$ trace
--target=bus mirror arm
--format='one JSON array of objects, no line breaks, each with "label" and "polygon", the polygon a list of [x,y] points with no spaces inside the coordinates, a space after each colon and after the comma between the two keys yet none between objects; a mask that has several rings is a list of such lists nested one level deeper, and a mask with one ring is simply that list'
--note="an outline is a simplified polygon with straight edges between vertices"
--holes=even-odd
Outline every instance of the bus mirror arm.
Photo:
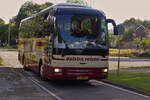
[{"label": "bus mirror arm", "polygon": [[114,29],[114,35],[118,35],[118,31],[117,26],[114,20],[112,19],[108,19],[106,20],[107,24],[110,23],[113,25]]}]

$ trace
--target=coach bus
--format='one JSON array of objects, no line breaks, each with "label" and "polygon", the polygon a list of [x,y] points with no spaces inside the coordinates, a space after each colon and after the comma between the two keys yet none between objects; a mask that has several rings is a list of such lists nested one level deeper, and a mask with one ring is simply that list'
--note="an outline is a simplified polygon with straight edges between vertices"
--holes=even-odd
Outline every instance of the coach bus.
[{"label": "coach bus", "polygon": [[108,68],[109,64],[108,63],[109,50],[108,27],[108,23],[113,24],[114,34],[118,35],[118,31],[115,22],[111,19],[107,19],[105,15],[102,11],[97,10],[90,7],[73,4],[58,4],[53,6],[52,6],[41,11],[40,12],[22,20],[20,26],[19,31],[18,58],[24,69],[29,69],[39,74],[41,78],[47,78],[51,80],[59,80],[63,79],[74,80],[82,80],[99,79],[103,79],[107,78],[108,74]]}]

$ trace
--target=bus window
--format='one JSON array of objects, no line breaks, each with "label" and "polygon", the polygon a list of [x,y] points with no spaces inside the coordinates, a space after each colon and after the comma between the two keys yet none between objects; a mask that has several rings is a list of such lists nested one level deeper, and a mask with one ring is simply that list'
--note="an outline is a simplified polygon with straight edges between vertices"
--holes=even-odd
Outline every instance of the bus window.
[{"label": "bus window", "polygon": [[[107,29],[106,25],[105,18],[101,18],[97,16],[87,15],[65,15],[61,16],[61,15],[56,17],[57,19],[56,24],[59,26],[57,30],[59,30],[57,37],[58,37],[58,40],[62,40],[58,43],[65,43],[67,47],[68,46],[70,47],[68,48],[81,49],[87,48],[85,49],[91,48],[89,49],[107,48],[108,46],[106,42],[107,38]],[[57,45],[56,46],[57,48]]]}]

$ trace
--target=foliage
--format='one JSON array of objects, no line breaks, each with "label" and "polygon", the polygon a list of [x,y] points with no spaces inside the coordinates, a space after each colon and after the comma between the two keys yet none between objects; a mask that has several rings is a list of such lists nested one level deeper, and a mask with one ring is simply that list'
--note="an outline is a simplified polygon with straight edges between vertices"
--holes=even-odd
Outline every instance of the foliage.
[{"label": "foliage", "polygon": [[[131,57],[136,56],[133,54],[137,53],[136,50],[126,49],[121,49],[120,52],[120,56],[127,57]],[[118,56],[118,51],[119,53],[118,49],[110,49],[109,53],[111,57],[112,56]]]},{"label": "foliage", "polygon": [[150,39],[145,37],[144,39],[143,37],[141,41],[141,39],[137,37],[138,38],[135,38],[134,42],[137,46],[137,49],[139,49],[140,45],[145,51],[145,49],[149,49],[150,47]]},{"label": "foliage", "polygon": [[12,50],[13,51],[17,51],[18,48],[17,45],[9,45],[11,46],[6,46],[2,49],[5,49],[11,51]]},{"label": "foliage", "polygon": [[7,43],[7,38],[8,28],[8,24],[5,24],[3,19],[0,18],[0,45],[1,47],[2,43]]},{"label": "foliage", "polygon": [[133,40],[134,27],[131,26],[125,29],[125,34],[124,32],[122,40],[125,41],[129,41]]},{"label": "foliage", "polygon": [[21,32],[20,36],[25,38],[36,37],[37,37],[48,34],[50,30],[49,29],[50,25],[50,21],[48,20],[47,19],[49,12],[45,13],[44,13],[36,17],[26,21],[22,22],[20,29],[20,34]]},{"label": "foliage", "polygon": [[0,45],[2,46],[3,44],[7,44],[8,36],[8,29],[9,25],[7,24],[2,24],[4,23],[0,24],[0,43],[1,41]]},{"label": "foliage", "polygon": [[47,3],[40,5],[40,8],[41,10],[46,8],[52,6],[53,4],[49,2],[45,2]]},{"label": "foliage", "polygon": [[148,38],[143,38],[141,42],[141,44],[144,49],[145,51],[145,49],[149,49],[150,47],[150,39]]},{"label": "foliage", "polygon": [[29,1],[25,3],[21,6],[21,7],[17,16],[17,21],[19,24],[21,20],[36,13],[40,11],[40,5],[34,3],[30,1]]},{"label": "foliage", "polygon": [[138,49],[141,43],[141,42],[140,38],[136,37],[134,41],[135,45],[136,43],[137,49]]},{"label": "foliage", "polygon": [[21,6],[21,7],[18,13],[16,20],[16,21],[19,25],[21,20],[34,14],[37,13],[43,9],[44,9],[54,4],[51,3],[49,2],[44,3],[46,4],[39,5],[30,1],[29,1],[25,3]]},{"label": "foliage", "polygon": [[2,66],[6,64],[2,58],[0,56],[0,66]]},{"label": "foliage", "polygon": [[[144,39],[142,43],[142,38],[148,38],[148,34],[146,32],[145,35],[140,39],[141,38],[136,35],[136,29],[140,26],[144,26],[144,27],[149,29],[150,31],[150,20],[144,20],[144,21],[139,19],[131,18],[126,20],[122,23],[120,24],[123,25],[125,28],[125,32],[122,37],[122,41],[121,39],[122,44],[125,44],[120,47],[125,48],[135,48],[136,45],[137,49],[147,49],[148,47],[148,45],[149,43],[145,41],[149,41]],[[128,44],[131,43],[130,45]]]},{"label": "foliage", "polygon": [[[18,32],[20,24],[20,22],[21,20],[30,16],[36,13],[37,13],[43,9],[44,9],[54,4],[51,4],[53,3],[47,2],[46,3],[41,5],[34,3],[30,1],[28,1],[22,5],[17,15],[18,16],[13,17],[10,21],[8,26],[11,26],[8,28],[7,26],[7,31],[9,31],[10,28],[10,34],[11,32],[10,39],[11,42],[10,43],[11,45],[15,45],[16,43],[17,38],[18,40]],[[6,33],[8,34],[8,32]]]},{"label": "foliage", "polygon": [[126,20],[121,24],[124,26],[125,26],[125,28],[131,27],[131,26],[135,28],[135,30],[138,26],[143,25],[143,21],[139,19],[131,18]]},{"label": "foliage", "polygon": [[143,73],[133,72],[135,73],[131,72],[133,73],[129,72],[121,72],[119,76],[115,73],[111,73],[109,74],[109,78],[108,79],[118,83],[122,83],[121,84],[136,88],[141,89],[145,91],[150,92],[150,86],[149,82],[150,84],[149,76],[150,78],[150,73]]},{"label": "foliage", "polygon": [[40,12],[41,10],[46,8],[54,4],[51,4],[53,3],[47,2],[46,3],[41,5],[34,3],[32,1],[28,1],[22,5],[18,13],[17,17],[17,21],[20,23],[21,20],[36,13]]},{"label": "foliage", "polygon": [[10,31],[10,45],[15,45],[16,43],[17,38],[18,40],[18,32],[20,24],[20,21],[25,18],[34,14],[37,13],[43,9],[44,9],[54,4],[51,4],[53,3],[47,2],[46,3],[41,5],[34,3],[30,1],[28,1],[22,5],[19,11],[17,16],[16,16],[11,19],[10,18],[9,24],[5,24],[3,19],[0,18],[0,43],[1,41],[0,47],[2,44],[6,45],[8,41],[8,35]]},{"label": "foliage", "polygon": [[83,5],[88,5],[88,3],[84,0],[67,0],[67,3],[75,3]]},{"label": "foliage", "polygon": [[0,18],[0,24],[4,24],[5,23],[3,19]]},{"label": "foliage", "polygon": [[[150,50],[143,50],[129,49],[121,49],[120,52],[120,56],[127,57],[150,57]],[[109,52],[110,56],[118,56],[118,49],[110,49]]]},{"label": "foliage", "polygon": [[116,46],[118,42],[118,36],[114,35],[110,33],[109,34],[109,39],[110,47],[116,47]]}]

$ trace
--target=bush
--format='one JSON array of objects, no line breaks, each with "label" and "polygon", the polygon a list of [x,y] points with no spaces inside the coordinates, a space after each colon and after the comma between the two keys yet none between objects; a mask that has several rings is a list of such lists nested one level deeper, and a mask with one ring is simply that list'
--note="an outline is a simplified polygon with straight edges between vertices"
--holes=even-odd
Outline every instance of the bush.
[{"label": "bush", "polygon": [[148,38],[143,38],[141,42],[141,44],[143,48],[144,49],[148,49],[150,46],[150,39]]},{"label": "bush", "polygon": [[[131,52],[134,52],[130,50],[132,49],[121,49],[120,52],[120,56],[129,57],[133,57],[135,55]],[[117,49],[110,49],[110,53],[109,51],[110,55],[111,56],[118,56],[118,54],[119,50]]]}]

